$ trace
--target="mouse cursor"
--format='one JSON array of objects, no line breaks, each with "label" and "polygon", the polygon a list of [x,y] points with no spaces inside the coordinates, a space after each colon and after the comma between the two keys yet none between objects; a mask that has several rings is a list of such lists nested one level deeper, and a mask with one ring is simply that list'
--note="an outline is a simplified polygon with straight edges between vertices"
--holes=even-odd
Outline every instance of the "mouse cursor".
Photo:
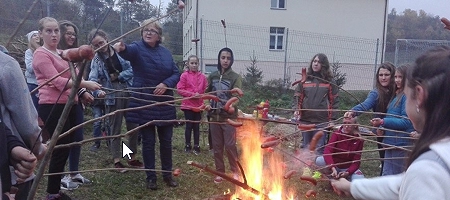
[{"label": "mouse cursor", "polygon": [[129,155],[133,153],[127,145],[123,142],[122,143],[122,158],[125,158],[123,157],[128,156],[128,159],[131,160],[131,155]]}]

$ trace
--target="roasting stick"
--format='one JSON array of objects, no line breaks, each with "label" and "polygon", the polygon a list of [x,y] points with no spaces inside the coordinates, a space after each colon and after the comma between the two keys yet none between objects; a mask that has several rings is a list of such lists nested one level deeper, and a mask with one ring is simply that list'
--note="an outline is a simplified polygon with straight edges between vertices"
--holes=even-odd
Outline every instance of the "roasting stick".
[{"label": "roasting stick", "polygon": [[241,182],[237,180],[232,177],[230,177],[225,174],[221,172],[219,172],[210,168],[206,165],[201,164],[193,161],[188,161],[187,164],[199,168],[208,172],[216,175],[221,177],[230,182],[256,195],[261,195],[265,198],[263,199],[270,199],[268,196],[260,191],[259,191],[245,183]]}]

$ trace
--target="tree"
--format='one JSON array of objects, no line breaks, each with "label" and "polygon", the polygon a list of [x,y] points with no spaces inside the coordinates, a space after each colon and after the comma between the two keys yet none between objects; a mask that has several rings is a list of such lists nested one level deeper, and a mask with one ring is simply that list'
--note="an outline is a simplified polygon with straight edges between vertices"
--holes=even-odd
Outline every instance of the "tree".
[{"label": "tree", "polygon": [[[163,24],[163,28],[165,33],[164,35],[165,39],[164,43],[167,48],[175,55],[182,55],[183,53],[183,29],[182,16],[182,12],[178,11],[176,12],[171,14],[168,18]],[[168,13],[175,9],[179,9],[178,8],[177,0],[172,0],[172,1],[168,6],[166,9],[166,13]]]},{"label": "tree", "polygon": [[333,79],[338,86],[341,87],[346,83],[346,78],[347,74],[340,71],[340,69],[342,66],[339,61],[332,63],[331,68],[332,68],[333,78]]},{"label": "tree", "polygon": [[253,88],[262,82],[263,77],[263,73],[257,66],[257,59],[253,52],[253,56],[250,57],[250,66],[246,67],[247,72],[244,76],[243,82],[243,86],[247,88]]}]

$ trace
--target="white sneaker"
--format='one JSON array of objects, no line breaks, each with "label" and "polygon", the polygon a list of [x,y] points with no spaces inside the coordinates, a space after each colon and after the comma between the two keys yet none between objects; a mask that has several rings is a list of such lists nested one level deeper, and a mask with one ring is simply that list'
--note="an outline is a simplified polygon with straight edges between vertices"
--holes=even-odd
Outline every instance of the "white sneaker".
[{"label": "white sneaker", "polygon": [[71,191],[78,188],[79,185],[77,183],[73,182],[69,175],[64,176],[61,180],[61,182],[60,189],[64,190],[68,190]]},{"label": "white sneaker", "polygon": [[82,184],[90,184],[93,182],[88,179],[84,177],[80,174],[79,173],[75,175],[76,176],[71,177],[72,181],[76,183],[81,185]]}]

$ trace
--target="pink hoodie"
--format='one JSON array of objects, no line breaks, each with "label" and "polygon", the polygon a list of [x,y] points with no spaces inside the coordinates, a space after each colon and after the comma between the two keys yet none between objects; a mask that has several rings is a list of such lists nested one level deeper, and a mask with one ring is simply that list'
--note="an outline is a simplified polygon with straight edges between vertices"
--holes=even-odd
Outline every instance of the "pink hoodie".
[{"label": "pink hoodie", "polygon": [[[179,94],[185,98],[194,96],[196,93],[201,94],[203,94],[207,86],[208,85],[206,76],[202,74],[202,73],[198,71],[197,72],[189,71],[190,70],[183,72],[177,85],[177,90]],[[192,108],[202,106],[204,102],[203,101],[202,99],[192,98],[190,99],[186,99],[182,101],[181,108],[183,110],[192,110]]]}]

